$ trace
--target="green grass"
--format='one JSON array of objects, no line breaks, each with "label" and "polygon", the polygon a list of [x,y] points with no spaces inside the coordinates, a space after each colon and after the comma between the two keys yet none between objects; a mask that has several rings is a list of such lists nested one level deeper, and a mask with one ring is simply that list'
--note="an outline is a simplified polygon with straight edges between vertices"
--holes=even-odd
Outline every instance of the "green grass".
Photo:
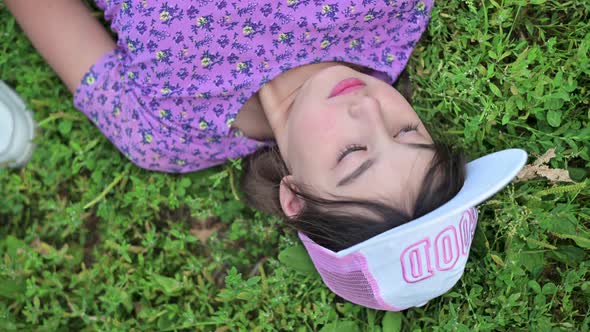
[{"label": "green grass", "polygon": [[[480,221],[465,274],[451,291],[422,307],[397,314],[387,314],[342,302],[332,295],[303,260],[284,264],[278,260],[279,251],[298,245],[293,232],[282,228],[276,220],[247,208],[237,199],[232,185],[239,174],[239,163],[182,176],[148,172],[133,166],[72,106],[71,95],[29,43],[5,8],[0,4],[0,76],[24,98],[42,128],[34,158],[24,170],[0,170],[0,331],[152,331],[156,330],[253,331],[261,330],[332,331],[397,331],[400,322],[404,331],[588,331],[590,327],[590,179],[590,126],[589,95],[590,1],[511,1],[489,0],[482,4],[471,1],[438,1],[429,28],[410,61],[410,70],[416,108],[425,121],[463,147],[471,157],[514,146],[528,150],[532,159],[555,147],[557,156],[549,162],[552,168],[567,169],[578,185],[552,184],[541,178],[514,184],[480,206]],[[217,229],[205,244],[196,238],[211,228]]]}]

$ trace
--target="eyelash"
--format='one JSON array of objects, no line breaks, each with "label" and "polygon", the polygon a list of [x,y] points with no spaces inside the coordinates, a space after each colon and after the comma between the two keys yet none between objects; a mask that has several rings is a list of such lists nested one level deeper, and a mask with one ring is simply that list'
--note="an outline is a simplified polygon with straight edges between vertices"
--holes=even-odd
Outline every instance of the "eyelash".
[{"label": "eyelash", "polygon": [[357,151],[366,151],[367,149],[367,147],[362,145],[354,144],[344,147],[346,148],[340,152],[338,158],[338,162],[342,161],[349,153]]},{"label": "eyelash", "polygon": [[394,138],[398,136],[403,132],[417,131],[419,124],[417,123],[413,124],[409,124],[407,125],[398,132],[394,137]]},{"label": "eyelash", "polygon": [[[366,151],[367,147],[366,146],[355,144],[354,144],[346,146],[339,154],[338,157],[338,162],[340,162],[349,154],[356,151]],[[403,132],[405,132],[416,131],[419,126],[419,124],[415,123],[417,124],[409,124],[407,125],[398,132],[394,137],[396,137]]]}]

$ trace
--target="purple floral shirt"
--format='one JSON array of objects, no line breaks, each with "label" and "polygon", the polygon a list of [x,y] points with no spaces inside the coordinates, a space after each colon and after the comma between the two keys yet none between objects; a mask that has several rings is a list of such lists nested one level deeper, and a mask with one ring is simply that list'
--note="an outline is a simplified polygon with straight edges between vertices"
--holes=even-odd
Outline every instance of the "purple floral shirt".
[{"label": "purple floral shirt", "polygon": [[101,57],[85,75],[74,96],[75,106],[89,117],[119,150],[141,168],[167,172],[190,172],[220,164],[249,154],[266,144],[246,137],[230,127],[242,105],[266,83],[289,69],[309,63],[340,61],[367,67],[390,83],[394,81],[405,66],[414,46],[426,27],[433,0],[344,0],[340,1],[300,0],[192,0],[153,1],[149,0],[98,0],[97,5],[104,10],[105,16],[118,36],[117,48]]}]

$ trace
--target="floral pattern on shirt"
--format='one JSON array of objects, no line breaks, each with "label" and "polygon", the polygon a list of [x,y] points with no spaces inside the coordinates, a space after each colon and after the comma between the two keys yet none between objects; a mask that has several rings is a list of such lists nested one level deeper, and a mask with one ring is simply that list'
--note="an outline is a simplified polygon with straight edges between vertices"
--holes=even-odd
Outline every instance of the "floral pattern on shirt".
[{"label": "floral pattern on shirt", "polygon": [[289,69],[306,64],[329,61],[341,61],[367,67],[391,83],[397,78],[428,22],[432,1],[358,0],[329,1],[303,0],[234,1],[228,0],[177,0],[161,1],[139,0],[98,0],[97,5],[104,10],[105,16],[118,36],[117,48],[103,56],[85,75],[74,96],[75,106],[86,114],[122,153],[140,167],[165,172],[189,172],[224,163],[227,159],[244,157],[267,143],[250,139],[230,127],[242,105],[267,82]]}]

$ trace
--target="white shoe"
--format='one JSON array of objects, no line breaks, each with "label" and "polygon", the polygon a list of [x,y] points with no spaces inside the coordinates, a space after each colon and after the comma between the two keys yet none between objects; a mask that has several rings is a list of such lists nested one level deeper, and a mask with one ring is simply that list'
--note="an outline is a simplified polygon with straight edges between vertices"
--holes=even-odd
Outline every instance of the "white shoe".
[{"label": "white shoe", "polygon": [[33,139],[35,135],[35,121],[34,123],[32,112],[26,109],[25,105],[21,98],[9,87],[2,81],[0,81],[0,167],[20,167],[27,163],[31,157],[34,148]]}]

